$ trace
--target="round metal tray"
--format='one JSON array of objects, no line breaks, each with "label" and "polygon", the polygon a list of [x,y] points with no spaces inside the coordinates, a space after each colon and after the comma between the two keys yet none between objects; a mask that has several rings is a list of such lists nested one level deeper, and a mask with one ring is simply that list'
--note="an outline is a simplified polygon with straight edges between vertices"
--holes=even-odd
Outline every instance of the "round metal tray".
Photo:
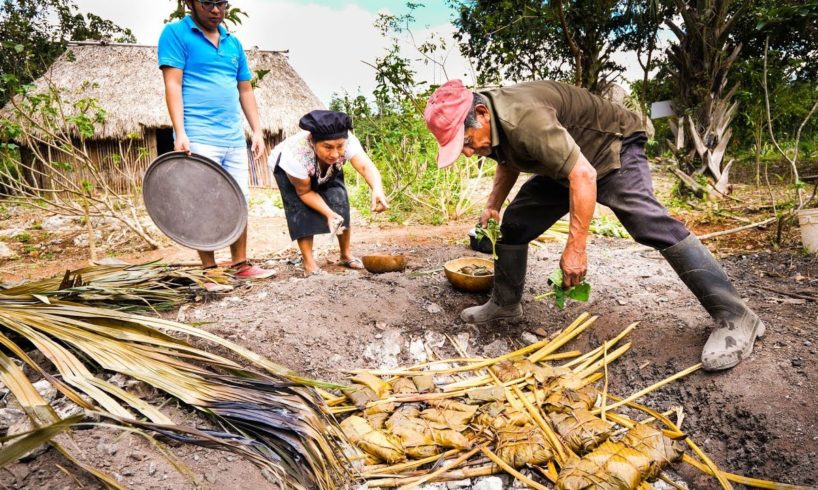
[{"label": "round metal tray", "polygon": [[247,204],[239,185],[219,164],[203,156],[192,153],[189,157],[185,152],[172,152],[161,155],[153,161],[146,171],[143,181],[143,197],[148,213],[158,228],[170,238],[181,245],[200,251],[212,251],[231,245],[241,236],[247,224]]}]

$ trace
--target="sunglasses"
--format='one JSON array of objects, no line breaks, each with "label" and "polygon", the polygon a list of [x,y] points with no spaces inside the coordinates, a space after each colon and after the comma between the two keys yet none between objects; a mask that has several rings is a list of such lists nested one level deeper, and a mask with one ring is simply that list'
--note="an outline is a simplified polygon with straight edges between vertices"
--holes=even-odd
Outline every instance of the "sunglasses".
[{"label": "sunglasses", "polygon": [[207,11],[211,11],[214,7],[220,10],[226,10],[229,6],[229,1],[197,0],[198,3]]}]

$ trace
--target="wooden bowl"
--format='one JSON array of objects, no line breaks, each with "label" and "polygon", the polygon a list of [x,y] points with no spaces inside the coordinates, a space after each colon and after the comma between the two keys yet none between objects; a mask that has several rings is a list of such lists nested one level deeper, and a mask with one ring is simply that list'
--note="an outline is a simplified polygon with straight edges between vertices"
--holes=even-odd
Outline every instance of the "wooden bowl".
[{"label": "wooden bowl", "polygon": [[372,273],[398,272],[404,270],[407,264],[407,258],[403,255],[368,255],[361,257],[361,259],[366,270]]},{"label": "wooden bowl", "polygon": [[[457,289],[468,292],[477,293],[482,293],[491,290],[493,285],[494,273],[494,263],[492,260],[476,257],[464,257],[448,261],[444,265],[444,271],[447,278],[452,285]],[[459,272],[462,267],[469,266],[482,266],[492,271],[492,274],[487,276],[475,276],[466,274]]]}]

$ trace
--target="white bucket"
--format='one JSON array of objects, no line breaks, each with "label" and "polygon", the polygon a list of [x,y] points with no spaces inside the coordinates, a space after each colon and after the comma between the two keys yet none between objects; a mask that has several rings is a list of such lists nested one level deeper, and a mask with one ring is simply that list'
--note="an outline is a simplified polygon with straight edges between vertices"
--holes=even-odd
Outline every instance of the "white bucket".
[{"label": "white bucket", "polygon": [[803,247],[810,253],[818,253],[818,208],[814,208],[812,209],[805,209],[798,211],[798,216],[802,239]]}]

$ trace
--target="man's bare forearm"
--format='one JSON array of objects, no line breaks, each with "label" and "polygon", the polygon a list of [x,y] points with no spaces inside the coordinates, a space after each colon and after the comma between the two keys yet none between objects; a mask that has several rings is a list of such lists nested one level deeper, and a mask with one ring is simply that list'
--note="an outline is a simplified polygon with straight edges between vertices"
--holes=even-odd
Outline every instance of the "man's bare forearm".
[{"label": "man's bare forearm", "polygon": [[239,82],[239,94],[240,104],[253,132],[256,133],[261,131],[261,127],[257,103],[252,87],[249,82]]},{"label": "man's bare forearm", "polygon": [[519,171],[512,169],[507,166],[498,163],[496,169],[492,190],[488,199],[486,206],[487,209],[491,209],[499,212],[508,195],[519,177]]}]

